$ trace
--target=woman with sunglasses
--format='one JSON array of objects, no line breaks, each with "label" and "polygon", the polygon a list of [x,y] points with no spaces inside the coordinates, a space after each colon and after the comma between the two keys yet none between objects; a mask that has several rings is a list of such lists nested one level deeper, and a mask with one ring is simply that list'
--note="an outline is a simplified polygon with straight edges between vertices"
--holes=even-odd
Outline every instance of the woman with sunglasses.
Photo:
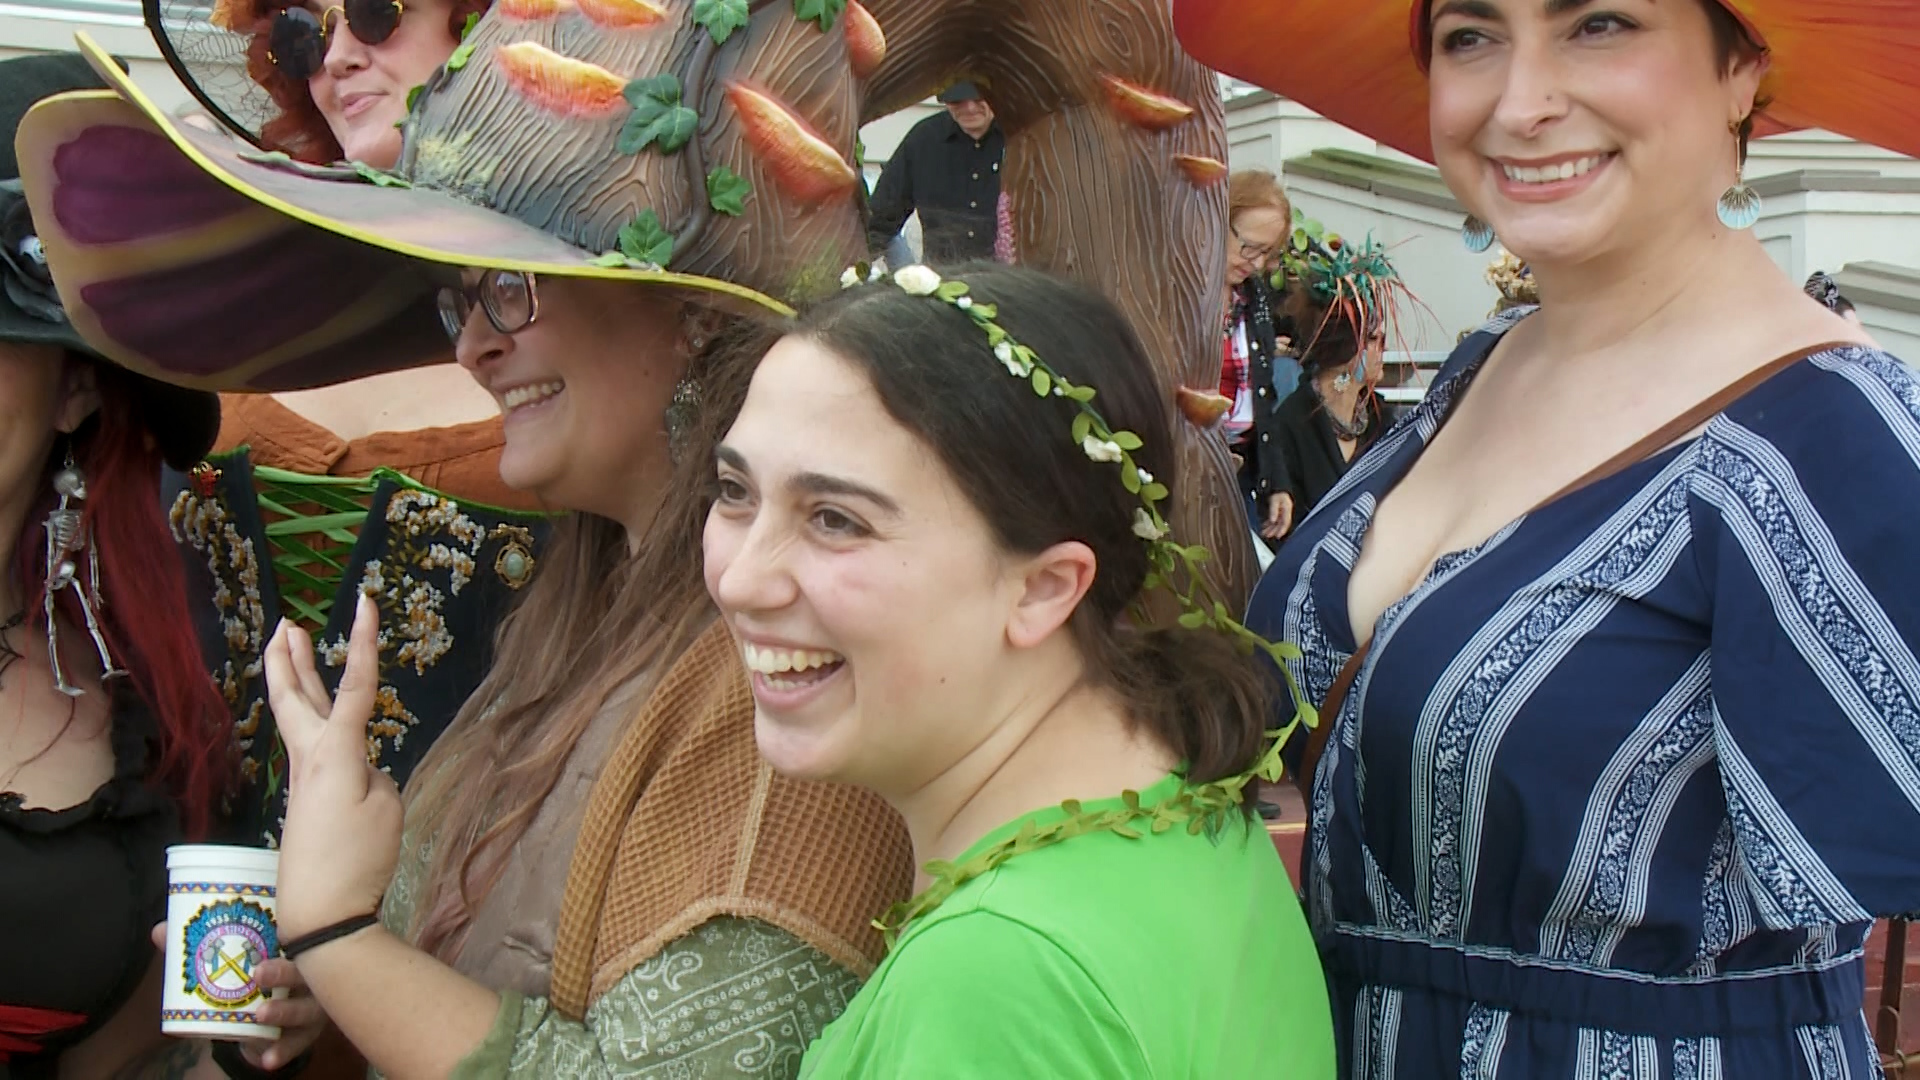
[{"label": "woman with sunglasses", "polygon": [[[504,435],[499,405],[451,361],[311,388],[223,396],[224,422],[208,469],[174,484],[182,535],[225,595],[258,608],[261,627],[289,617],[326,641],[343,643],[354,591],[380,591],[390,610],[407,613],[410,632],[386,656],[382,718],[373,736],[376,761],[401,783],[485,674],[488,647],[501,617],[537,566],[545,518],[538,498],[501,482]],[[271,98],[272,113],[250,137],[308,162],[352,159],[384,170],[396,165],[410,92],[448,61],[468,20],[486,9],[481,0],[366,0],[288,5],[282,0],[240,0],[214,17],[246,40],[247,72]],[[236,803],[234,833],[248,843],[275,836],[284,807],[284,761],[267,715],[258,670],[265,632],[230,632],[239,607],[202,612],[250,764],[246,796]],[[181,77],[205,100],[233,90],[179,57],[204,53],[170,38],[199,24],[168,15],[151,23]],[[408,555],[437,547],[459,553],[436,561]],[[233,556],[251,545],[254,563]]]},{"label": "woman with sunglasses", "polygon": [[1258,536],[1277,543],[1291,519],[1286,465],[1277,436],[1277,408],[1299,380],[1299,366],[1288,353],[1290,327],[1278,310],[1280,300],[1268,280],[1269,264],[1292,233],[1291,205],[1274,174],[1263,170],[1245,170],[1230,175],[1228,194],[1229,206],[1220,394],[1228,403],[1223,421],[1224,434],[1239,467],[1239,481],[1251,527]]},{"label": "woman with sunglasses", "polygon": [[[1531,269],[1540,304],[1502,314],[1459,346],[1422,403],[1353,468],[1283,548],[1252,599],[1249,625],[1298,643],[1291,671],[1320,715],[1305,858],[1309,907],[1332,992],[1344,1075],[1358,1078],[1678,1077],[1801,1080],[1881,1075],[1863,1012],[1863,944],[1875,918],[1920,909],[1920,376],[1788,279],[1754,230],[1763,208],[1741,174],[1750,135],[1802,124],[1910,153],[1920,152],[1920,5],[1847,0],[1615,0],[1605,5],[1516,0],[1248,3],[1176,0],[1175,20],[1196,56],[1430,162],[1469,214],[1460,235],[1472,251],[1500,242]],[[1241,44],[1331,36],[1340,48],[1274,57]]]}]

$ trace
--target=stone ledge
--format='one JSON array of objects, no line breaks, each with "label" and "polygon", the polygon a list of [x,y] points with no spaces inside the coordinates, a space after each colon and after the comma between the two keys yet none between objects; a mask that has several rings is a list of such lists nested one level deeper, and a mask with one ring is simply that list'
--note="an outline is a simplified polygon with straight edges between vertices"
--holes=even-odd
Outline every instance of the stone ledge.
[{"label": "stone ledge", "polygon": [[1283,166],[1284,175],[1306,177],[1461,214],[1464,210],[1447,189],[1434,169],[1349,150],[1327,148],[1318,150],[1308,155],[1286,160]]},{"label": "stone ledge", "polygon": [[1866,261],[1848,264],[1833,276],[1843,295],[1857,306],[1871,305],[1920,316],[1920,270],[1886,263]]},{"label": "stone ledge", "polygon": [[1867,193],[1920,194],[1920,177],[1885,176],[1874,170],[1846,169],[1803,169],[1753,178],[1751,185],[1762,197],[1773,197],[1801,193]]}]

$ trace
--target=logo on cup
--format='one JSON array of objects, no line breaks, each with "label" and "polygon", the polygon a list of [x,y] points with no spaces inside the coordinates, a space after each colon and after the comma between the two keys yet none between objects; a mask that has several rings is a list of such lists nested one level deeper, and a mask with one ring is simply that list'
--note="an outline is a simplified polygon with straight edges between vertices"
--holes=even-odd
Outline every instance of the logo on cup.
[{"label": "logo on cup", "polygon": [[277,934],[270,911],[245,899],[209,904],[194,915],[184,928],[184,990],[211,1006],[226,1009],[243,1008],[264,996],[253,975],[258,964],[277,953]]}]

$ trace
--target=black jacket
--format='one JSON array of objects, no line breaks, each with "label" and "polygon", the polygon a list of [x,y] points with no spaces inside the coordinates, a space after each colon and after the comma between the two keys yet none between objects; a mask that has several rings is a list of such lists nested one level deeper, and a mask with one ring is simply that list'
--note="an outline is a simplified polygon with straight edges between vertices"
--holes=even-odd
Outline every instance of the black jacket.
[{"label": "black jacket", "polygon": [[[1253,426],[1247,434],[1247,442],[1234,448],[1249,462],[1252,492],[1259,500],[1263,514],[1267,497],[1287,490],[1289,466],[1279,434],[1279,405],[1298,378],[1298,363],[1288,354],[1280,354],[1277,348],[1278,336],[1292,337],[1291,322],[1276,314],[1278,295],[1258,273],[1239,286],[1239,303],[1244,306],[1247,321],[1249,380],[1253,390]],[[1275,387],[1275,366],[1283,371],[1283,385]]]},{"label": "black jacket", "polygon": [[1376,442],[1388,425],[1379,396],[1368,394],[1364,406],[1370,418],[1366,431],[1359,438],[1351,461],[1341,456],[1338,438],[1312,385],[1304,380],[1281,405],[1276,415],[1277,439],[1288,466],[1281,490],[1293,495],[1293,521],[1296,527],[1364,452]]},{"label": "black jacket", "polygon": [[922,259],[933,264],[993,258],[1005,137],[997,121],[980,140],[970,138],[950,115],[943,112],[920,121],[910,130],[882,172],[869,199],[868,247],[876,255],[899,233],[907,217],[917,210],[922,226]]}]

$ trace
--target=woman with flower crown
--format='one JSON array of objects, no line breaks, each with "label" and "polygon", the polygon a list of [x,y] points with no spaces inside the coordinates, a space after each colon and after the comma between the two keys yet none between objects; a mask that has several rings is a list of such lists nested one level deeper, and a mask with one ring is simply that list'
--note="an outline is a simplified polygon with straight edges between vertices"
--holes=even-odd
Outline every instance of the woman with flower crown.
[{"label": "woman with flower crown", "polygon": [[[825,1078],[1264,1076],[1330,1078],[1333,1052],[1323,983],[1290,882],[1243,789],[1272,746],[1263,731],[1271,686],[1235,645],[1247,638],[1186,575],[1198,553],[1168,538],[1160,509],[1177,483],[1163,392],[1141,344],[1112,305],[1088,290],[1037,273],[982,264],[954,268],[952,281],[917,266],[810,308],[766,356],[713,464],[716,496],[705,529],[706,580],[727,626],[748,655],[805,659],[754,668],[755,734],[762,754],[785,776],[868,787],[900,811],[913,839],[918,895],[886,916],[892,950],[845,1013],[810,1049],[801,1075]],[[1163,583],[1178,586],[1187,615],[1166,630],[1139,624]]]},{"label": "woman with flower crown", "polygon": [[[1321,720],[1308,756],[1307,901],[1334,997],[1343,1075],[1376,1080],[1437,1077],[1830,1078],[1880,1073],[1862,1011],[1864,939],[1876,917],[1920,908],[1920,563],[1920,377],[1785,277],[1752,230],[1762,206],[1741,172],[1750,135],[1807,125],[1918,153],[1920,5],[1869,0],[1613,0],[1398,0],[1367,5],[1176,0],[1176,24],[1197,56],[1434,163],[1470,216],[1461,235],[1478,252],[1498,239],[1530,269],[1540,304],[1509,311],[1461,343],[1422,404],[1366,455],[1294,534],[1252,598],[1249,625],[1298,644],[1288,668]],[[1274,63],[1242,42],[1325,39],[1329,47]]]}]

